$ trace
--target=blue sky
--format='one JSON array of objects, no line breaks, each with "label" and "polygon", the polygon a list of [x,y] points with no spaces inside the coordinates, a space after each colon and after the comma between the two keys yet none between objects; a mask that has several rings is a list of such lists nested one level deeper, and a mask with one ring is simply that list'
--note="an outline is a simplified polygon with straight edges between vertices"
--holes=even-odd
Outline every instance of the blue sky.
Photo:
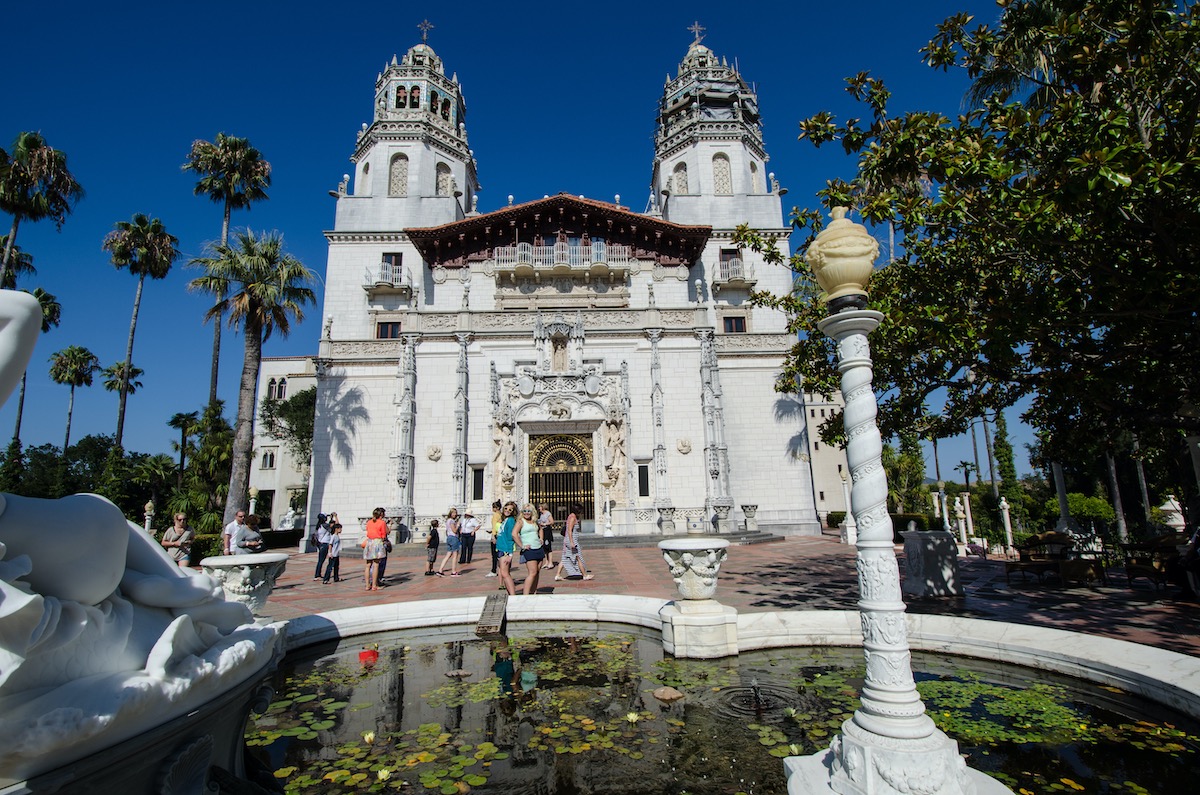
[{"label": "blue sky", "polygon": [[[49,354],[72,344],[87,346],[107,365],[123,359],[136,280],[112,266],[100,243],[116,222],[140,212],[159,217],[180,242],[183,257],[167,279],[146,284],[132,360],[145,371],[143,388],[130,398],[126,424],[127,449],[168,453],[175,434],[164,424],[173,413],[200,409],[207,396],[212,330],[201,322],[209,300],[186,289],[197,272],[184,265],[220,233],[221,207],[193,193],[194,177],[180,170],[192,141],[222,132],[248,138],[274,166],[270,199],[233,216],[233,226],[282,231],[289,251],[322,275],[327,251],[323,233],[333,225],[334,200],[327,194],[347,171],[357,129],[371,118],[374,80],[385,63],[421,39],[416,25],[426,16],[434,26],[428,41],[465,88],[468,133],[479,165],[481,211],[564,191],[642,208],[648,197],[655,109],[666,75],[673,74],[693,37],[688,28],[696,19],[706,28],[704,43],[737,65],[759,93],[771,170],[788,190],[785,207],[815,205],[814,194],[828,178],[852,174],[852,162],[833,147],[817,150],[796,141],[797,121],[819,110],[859,114],[844,92],[844,77],[868,69],[894,91],[894,109],[960,110],[966,77],[923,67],[918,52],[943,18],[964,10],[989,23],[999,14],[991,0],[928,0],[915,4],[865,0],[855,4],[796,2],[607,3],[600,6],[542,2],[360,5],[252,0],[233,6],[68,0],[54,5],[54,20],[37,4],[15,4],[3,13],[10,35],[0,53],[0,88],[5,99],[0,144],[6,147],[20,130],[37,130],[64,153],[87,194],[59,233],[50,222],[22,225],[16,242],[34,256],[39,275],[21,284],[54,292],[63,306],[63,325],[42,337],[31,365],[22,436],[27,445],[62,442],[69,390],[47,376]],[[72,438],[115,430],[117,398],[97,384],[77,391]],[[268,357],[314,353],[322,321],[319,301],[286,340],[274,336],[264,348]],[[219,393],[233,413],[242,355],[241,337],[224,334]],[[967,441],[942,443],[943,475],[971,453]],[[0,438],[8,439],[15,417],[15,396],[0,411]],[[1028,471],[1020,444],[1031,436],[1018,428],[1018,470]]]}]

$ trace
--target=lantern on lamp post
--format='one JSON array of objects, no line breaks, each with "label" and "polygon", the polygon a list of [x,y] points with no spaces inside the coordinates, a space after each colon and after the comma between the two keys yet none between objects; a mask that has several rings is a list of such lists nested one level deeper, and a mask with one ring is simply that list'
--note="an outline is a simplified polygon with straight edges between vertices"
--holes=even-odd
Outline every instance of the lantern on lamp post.
[{"label": "lantern on lamp post", "polygon": [[866,665],[860,708],[847,720],[828,750],[811,756],[787,759],[790,792],[884,793],[917,791],[899,786],[919,780],[928,795],[961,795],[979,792],[1007,792],[988,785],[996,781],[965,767],[956,742],[937,729],[925,710],[913,678],[898,566],[894,550],[892,522],[887,511],[887,478],[881,462],[882,440],[876,423],[877,403],[872,388],[872,364],[867,335],[881,323],[883,314],[867,308],[867,288],[879,246],[862,225],[849,221],[845,207],[834,207],[830,224],[817,236],[806,253],[831,313],[817,327],[836,341],[844,409],[846,449],[852,484],[850,509],[857,523],[857,565],[860,593],[859,609]]}]

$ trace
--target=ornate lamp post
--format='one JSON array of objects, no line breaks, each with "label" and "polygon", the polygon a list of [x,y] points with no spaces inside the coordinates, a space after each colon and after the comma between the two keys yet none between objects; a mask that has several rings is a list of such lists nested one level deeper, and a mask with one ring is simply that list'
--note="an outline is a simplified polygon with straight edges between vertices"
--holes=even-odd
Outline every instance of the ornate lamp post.
[{"label": "ornate lamp post", "polygon": [[862,226],[846,219],[846,207],[833,208],[833,220],[806,252],[832,314],[818,324],[821,331],[837,341],[849,465],[853,484],[851,503],[858,527],[857,554],[860,594],[859,608],[867,669],[858,709],[826,752],[787,760],[790,795],[831,791],[848,795],[918,792],[933,795],[1003,791],[990,788],[988,776],[968,770],[955,742],[934,726],[916,689],[912,673],[898,566],[894,552],[892,524],[886,508],[887,482],[881,463],[882,441],[876,424],[877,404],[872,388],[872,365],[867,335],[879,325],[884,315],[867,308],[867,286],[879,247]]},{"label": "ornate lamp post", "polygon": [[259,489],[256,487],[251,487],[248,492],[249,498],[249,506],[248,513],[252,515],[256,513],[257,501],[259,494]]},{"label": "ornate lamp post", "polygon": [[148,501],[144,506],[144,529],[148,534],[152,534],[152,523],[155,512],[155,506],[153,501]]}]

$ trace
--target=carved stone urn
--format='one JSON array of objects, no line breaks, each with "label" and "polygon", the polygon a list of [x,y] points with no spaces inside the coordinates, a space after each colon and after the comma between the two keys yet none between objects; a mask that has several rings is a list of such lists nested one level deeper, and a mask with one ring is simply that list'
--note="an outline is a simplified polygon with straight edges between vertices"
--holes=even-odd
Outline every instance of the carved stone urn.
[{"label": "carved stone urn", "polygon": [[698,600],[711,599],[715,593],[718,571],[727,556],[728,541],[719,538],[690,536],[690,537],[668,539],[658,543],[671,574],[681,596],[684,600]]}]

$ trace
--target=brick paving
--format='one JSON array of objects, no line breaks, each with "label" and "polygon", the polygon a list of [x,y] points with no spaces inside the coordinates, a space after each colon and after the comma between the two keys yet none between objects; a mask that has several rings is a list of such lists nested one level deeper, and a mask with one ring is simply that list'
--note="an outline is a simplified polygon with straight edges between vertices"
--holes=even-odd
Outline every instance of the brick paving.
[{"label": "brick paving", "polygon": [[[971,558],[959,560],[965,598],[912,600],[907,607],[913,613],[944,614],[1059,628],[1135,642],[1200,657],[1200,600],[1184,597],[1176,587],[1158,590],[1142,579],[1129,589],[1121,569],[1110,570],[1108,584],[1065,587],[1054,577],[1023,579],[1018,573],[1006,584],[1002,561]],[[789,538],[780,542],[732,546],[720,573],[716,599],[743,612],[855,608],[858,590],[852,550],[828,536]],[[343,582],[326,585],[312,579],[316,555],[294,553],[264,612],[275,620],[358,606],[488,594],[498,587],[498,579],[484,577],[490,568],[486,550],[471,563],[460,567],[460,577],[426,577],[423,547],[399,547],[388,562],[386,587],[370,594],[364,590],[362,560],[342,558]],[[614,593],[672,600],[676,594],[660,552],[654,547],[588,549],[584,538],[584,557],[594,580],[554,582],[553,571],[543,571],[538,593]],[[519,589],[523,572],[515,576]]]}]

